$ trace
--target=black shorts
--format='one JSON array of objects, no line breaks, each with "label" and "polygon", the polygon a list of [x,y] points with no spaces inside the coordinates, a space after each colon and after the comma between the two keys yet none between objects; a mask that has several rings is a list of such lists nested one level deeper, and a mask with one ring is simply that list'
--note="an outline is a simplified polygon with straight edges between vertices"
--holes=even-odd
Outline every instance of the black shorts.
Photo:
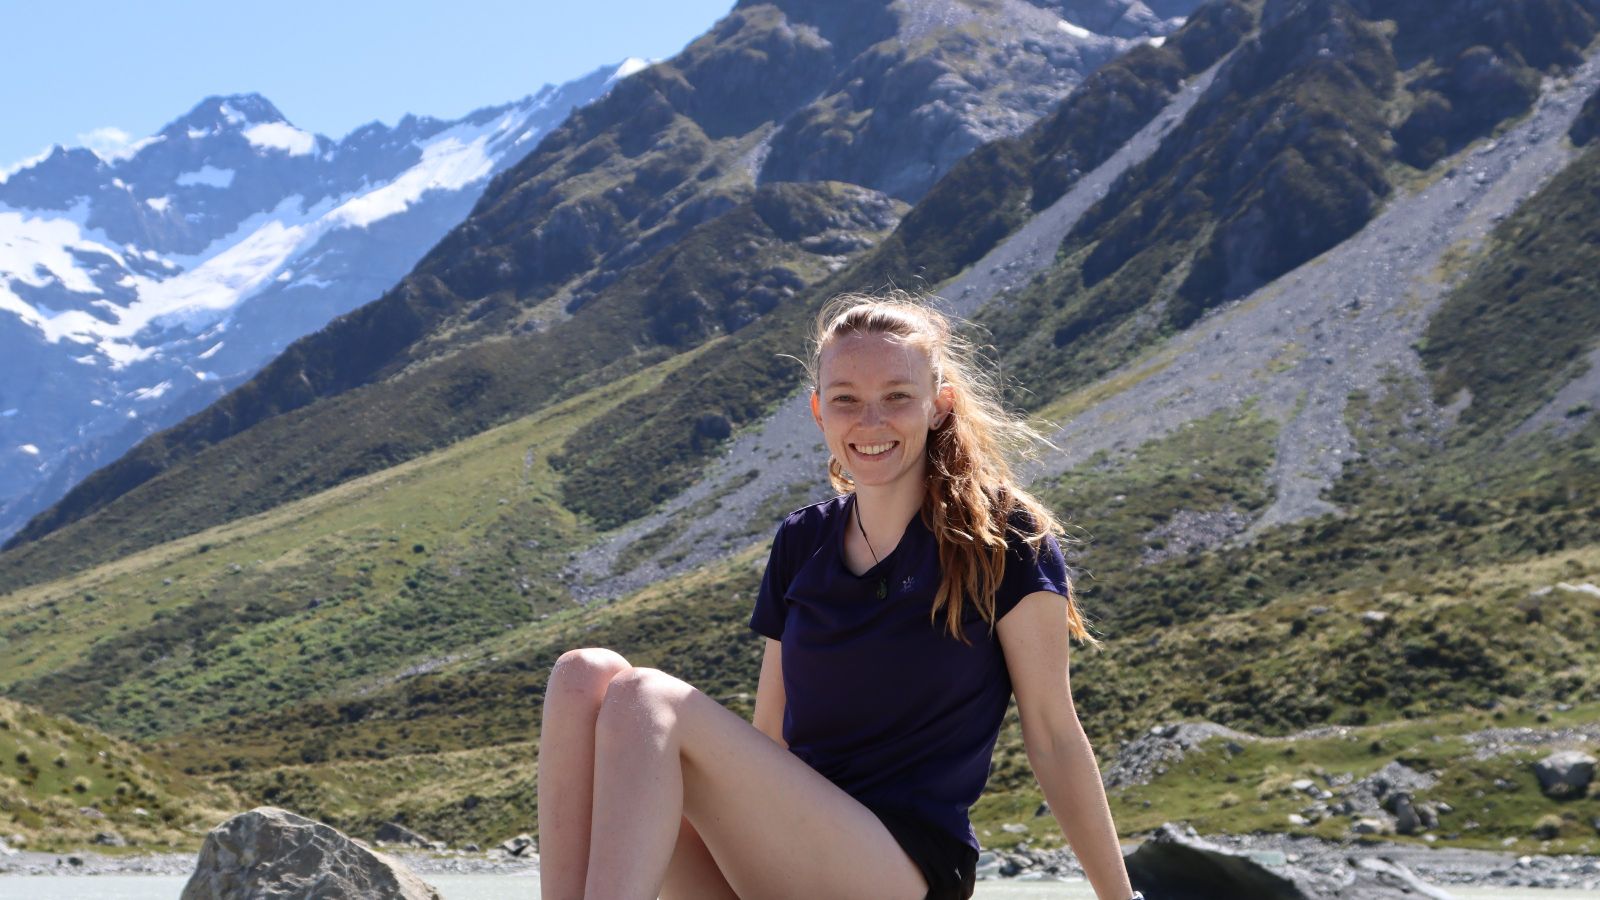
[{"label": "black shorts", "polygon": [[871,808],[924,876],[930,889],[924,900],[967,900],[975,892],[975,877],[978,852],[966,843],[956,839],[918,815],[898,810]]}]

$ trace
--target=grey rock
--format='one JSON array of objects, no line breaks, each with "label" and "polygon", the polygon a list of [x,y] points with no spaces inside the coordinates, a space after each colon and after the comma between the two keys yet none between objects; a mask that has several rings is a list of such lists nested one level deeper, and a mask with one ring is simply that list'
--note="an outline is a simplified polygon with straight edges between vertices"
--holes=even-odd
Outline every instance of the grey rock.
[{"label": "grey rock", "polygon": [[1256,740],[1253,736],[1209,722],[1163,724],[1152,727],[1149,732],[1130,742],[1120,750],[1116,758],[1103,774],[1103,782],[1108,789],[1148,783],[1184,757],[1186,753],[1215,738],[1229,739],[1232,743]]},{"label": "grey rock", "polygon": [[1546,796],[1558,799],[1583,795],[1593,779],[1597,760],[1589,754],[1573,750],[1552,753],[1535,764],[1535,773]]},{"label": "grey rock", "polygon": [[1402,865],[1386,860],[1368,857],[1337,860],[1337,866],[1313,871],[1288,862],[1285,855],[1238,852],[1201,839],[1192,830],[1169,824],[1163,825],[1151,838],[1126,857],[1127,868],[1135,889],[1171,900],[1218,900],[1240,898],[1263,900],[1413,900],[1417,897],[1450,900],[1451,895],[1422,881]]},{"label": "grey rock", "polygon": [[202,847],[197,865],[181,896],[181,900],[286,900],[290,898],[316,898],[320,900],[443,900],[437,892],[395,859],[372,850],[327,825],[272,807],[260,807],[229,819],[211,831]]},{"label": "grey rock", "polygon": [[430,847],[432,843],[428,838],[398,823],[392,822],[387,822],[378,827],[374,835],[376,841],[395,844],[401,844],[418,847]]},{"label": "grey rock", "polygon": [[93,843],[99,845],[117,847],[126,847],[128,844],[125,838],[115,831],[97,832],[93,839]]},{"label": "grey rock", "polygon": [[536,852],[536,846],[530,835],[523,833],[505,841],[500,846],[505,852],[512,856],[521,856],[527,853]]}]

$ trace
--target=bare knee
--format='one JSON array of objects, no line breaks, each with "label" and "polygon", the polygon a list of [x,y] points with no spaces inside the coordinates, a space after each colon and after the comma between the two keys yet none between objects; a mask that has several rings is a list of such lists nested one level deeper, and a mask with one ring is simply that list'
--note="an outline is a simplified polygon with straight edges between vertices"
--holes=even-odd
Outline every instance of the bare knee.
[{"label": "bare knee", "polygon": [[610,650],[602,648],[582,648],[568,651],[559,657],[551,672],[546,692],[570,691],[598,698],[603,696],[610,681],[620,673],[630,669],[630,665],[624,657]]},{"label": "bare knee", "polygon": [[597,726],[599,730],[643,736],[647,734],[661,734],[672,725],[679,704],[691,688],[678,679],[652,668],[633,667],[614,675],[606,686]]}]

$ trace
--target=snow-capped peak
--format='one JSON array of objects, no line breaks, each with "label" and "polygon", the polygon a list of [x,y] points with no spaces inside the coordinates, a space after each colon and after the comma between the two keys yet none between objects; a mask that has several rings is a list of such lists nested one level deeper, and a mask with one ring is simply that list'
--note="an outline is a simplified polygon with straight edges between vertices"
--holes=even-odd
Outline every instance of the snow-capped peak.
[{"label": "snow-capped peak", "polygon": [[654,61],[644,59],[636,57],[628,57],[606,81],[608,85],[628,77],[653,65]]},{"label": "snow-capped peak", "polygon": [[259,94],[252,93],[223,96],[211,96],[204,99],[186,114],[170,124],[161,133],[171,139],[191,139],[202,135],[234,131],[241,132],[264,125],[289,124],[286,119],[274,105]]}]

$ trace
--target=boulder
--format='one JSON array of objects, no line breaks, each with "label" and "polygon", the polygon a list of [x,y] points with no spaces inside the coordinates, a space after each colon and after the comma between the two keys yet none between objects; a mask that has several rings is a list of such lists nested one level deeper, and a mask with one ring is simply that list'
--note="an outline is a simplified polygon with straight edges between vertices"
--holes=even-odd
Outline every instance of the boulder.
[{"label": "boulder", "polygon": [[429,848],[432,843],[428,838],[398,823],[392,822],[386,822],[378,827],[374,835],[375,840],[382,843],[401,844],[422,848]]},{"label": "boulder", "polygon": [[1535,771],[1545,796],[1557,799],[1582,796],[1593,779],[1597,760],[1592,756],[1579,751],[1568,750],[1551,754],[1535,764]]},{"label": "boulder", "polygon": [[1385,860],[1369,858],[1353,859],[1331,871],[1311,871],[1286,862],[1282,855],[1243,854],[1202,840],[1192,830],[1167,823],[1125,859],[1133,887],[1149,895],[1171,900],[1370,900],[1451,900],[1450,894],[1426,884],[1402,866]]},{"label": "boulder", "polygon": [[1249,857],[1201,840],[1192,829],[1181,829],[1169,823],[1161,826],[1152,837],[1126,857],[1126,865],[1134,887],[1146,894],[1176,900],[1249,897],[1261,900],[1304,900],[1315,895],[1307,894],[1289,877],[1269,870]]},{"label": "boulder", "polygon": [[275,807],[259,807],[223,822],[206,836],[195,871],[182,892],[181,900],[282,900],[313,897],[323,900],[442,900],[440,895],[397,860],[374,851],[329,826]]},{"label": "boulder", "polygon": [[14,855],[18,852],[8,846],[3,839],[0,839],[0,856],[9,856]]},{"label": "boulder", "polygon": [[521,856],[525,853],[530,853],[536,852],[536,846],[530,835],[524,833],[503,842],[499,847],[512,856]]}]

